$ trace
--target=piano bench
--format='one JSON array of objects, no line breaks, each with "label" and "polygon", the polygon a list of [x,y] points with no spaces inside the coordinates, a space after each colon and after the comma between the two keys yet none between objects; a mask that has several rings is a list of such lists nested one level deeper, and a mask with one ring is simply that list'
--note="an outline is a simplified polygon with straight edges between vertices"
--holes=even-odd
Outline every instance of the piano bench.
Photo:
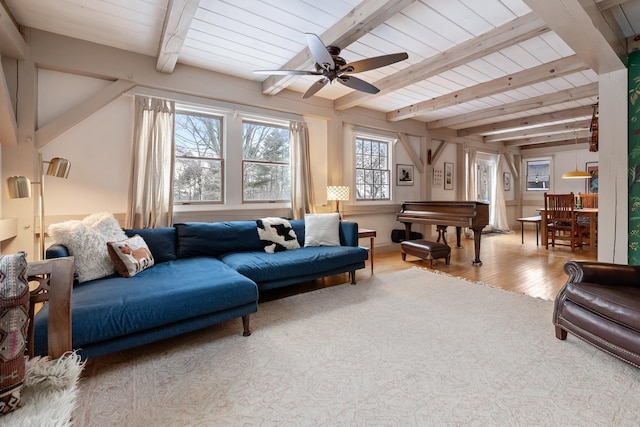
[{"label": "piano bench", "polygon": [[406,253],[429,261],[429,268],[431,268],[433,259],[446,258],[446,265],[450,265],[450,259],[451,249],[448,245],[441,243],[421,239],[419,240],[408,240],[401,242],[402,256],[402,260],[406,261]]}]

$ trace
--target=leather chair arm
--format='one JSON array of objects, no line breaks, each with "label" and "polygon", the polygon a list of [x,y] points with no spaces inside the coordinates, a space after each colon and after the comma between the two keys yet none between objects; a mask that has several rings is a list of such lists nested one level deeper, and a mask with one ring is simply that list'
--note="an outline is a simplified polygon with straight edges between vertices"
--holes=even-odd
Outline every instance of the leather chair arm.
[{"label": "leather chair arm", "polygon": [[590,261],[567,261],[564,266],[564,270],[569,276],[568,282],[583,282],[599,284],[610,286],[640,287],[640,266],[636,266]]}]

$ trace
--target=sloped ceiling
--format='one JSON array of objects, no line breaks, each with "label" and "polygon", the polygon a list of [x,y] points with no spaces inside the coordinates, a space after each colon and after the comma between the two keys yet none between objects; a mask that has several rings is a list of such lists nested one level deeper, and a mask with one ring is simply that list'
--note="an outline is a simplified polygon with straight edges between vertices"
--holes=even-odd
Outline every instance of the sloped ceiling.
[{"label": "sloped ceiling", "polygon": [[317,80],[317,76],[259,76],[252,71],[262,69],[314,70],[314,64],[306,45],[304,33],[316,33],[325,44],[342,48],[341,56],[348,62],[396,52],[408,52],[408,60],[356,75],[380,88],[376,96],[357,91],[335,82],[314,95],[332,100],[337,111],[358,106],[384,112],[390,122],[410,118],[425,122],[428,129],[453,128],[460,136],[481,135],[487,141],[503,141],[505,145],[526,147],[574,143],[576,138],[588,138],[592,106],[598,102],[598,74],[625,67],[628,39],[640,33],[640,0],[362,0],[336,0],[317,2],[306,0],[153,0],[137,1],[115,0],[4,0],[16,24],[156,57],[158,71],[171,73],[178,62],[262,83],[263,94],[276,95],[284,88],[303,93]]}]

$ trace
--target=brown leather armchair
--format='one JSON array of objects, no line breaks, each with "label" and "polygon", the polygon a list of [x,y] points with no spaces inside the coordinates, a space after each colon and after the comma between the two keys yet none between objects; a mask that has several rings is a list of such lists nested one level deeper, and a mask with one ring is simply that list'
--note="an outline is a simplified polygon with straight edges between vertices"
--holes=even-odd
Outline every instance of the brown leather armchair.
[{"label": "brown leather armchair", "polygon": [[614,356],[635,366],[640,368],[640,266],[634,266],[597,262],[568,261],[564,266],[564,270],[570,276],[556,298],[553,319],[557,339],[565,340],[568,332]]}]

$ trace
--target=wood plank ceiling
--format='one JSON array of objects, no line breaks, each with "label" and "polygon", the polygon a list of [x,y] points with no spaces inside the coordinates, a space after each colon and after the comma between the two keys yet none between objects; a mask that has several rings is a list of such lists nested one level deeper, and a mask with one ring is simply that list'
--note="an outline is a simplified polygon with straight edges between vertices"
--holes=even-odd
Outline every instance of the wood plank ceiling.
[{"label": "wood plank ceiling", "polygon": [[574,143],[576,137],[588,138],[592,106],[597,103],[598,75],[624,63],[628,38],[640,33],[640,0],[331,0],[323,3],[309,0],[143,0],[3,0],[18,24],[156,57],[158,71],[171,73],[177,62],[260,82],[264,94],[275,95],[284,89],[303,93],[317,80],[317,76],[265,76],[252,73],[259,69],[314,69],[303,33],[316,33],[325,44],[342,48],[341,56],[349,62],[389,53],[408,52],[409,60],[356,75],[380,88],[380,94],[370,95],[334,82],[314,95],[332,100],[337,111],[360,106],[385,113],[389,121],[412,119],[423,121],[429,129],[450,128],[460,136],[480,135],[486,141],[524,148]]}]

